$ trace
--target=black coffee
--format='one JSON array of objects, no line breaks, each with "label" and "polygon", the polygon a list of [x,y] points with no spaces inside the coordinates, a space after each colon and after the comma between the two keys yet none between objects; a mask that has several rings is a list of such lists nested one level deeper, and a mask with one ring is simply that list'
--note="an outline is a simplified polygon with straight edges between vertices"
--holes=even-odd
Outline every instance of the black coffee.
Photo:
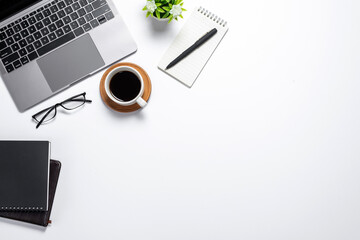
[{"label": "black coffee", "polygon": [[125,101],[125,102],[130,101],[137,97],[141,89],[141,84],[139,78],[133,73],[128,71],[124,71],[115,74],[110,81],[110,90],[114,96],[120,100]]}]

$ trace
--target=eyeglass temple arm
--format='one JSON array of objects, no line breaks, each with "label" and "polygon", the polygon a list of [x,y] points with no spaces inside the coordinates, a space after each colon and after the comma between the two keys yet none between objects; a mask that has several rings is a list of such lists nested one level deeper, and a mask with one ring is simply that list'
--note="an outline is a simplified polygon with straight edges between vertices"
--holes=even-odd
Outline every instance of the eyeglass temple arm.
[{"label": "eyeglass temple arm", "polygon": [[56,105],[51,108],[49,110],[44,116],[38,123],[36,127],[36,129],[39,128],[39,127],[50,113],[52,111],[55,109],[56,112],[57,105]]}]

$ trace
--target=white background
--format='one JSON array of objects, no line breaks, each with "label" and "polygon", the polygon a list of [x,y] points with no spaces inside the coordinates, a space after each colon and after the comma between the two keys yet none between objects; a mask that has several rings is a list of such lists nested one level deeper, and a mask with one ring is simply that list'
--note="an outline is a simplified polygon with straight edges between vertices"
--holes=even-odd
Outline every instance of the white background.
[{"label": "white background", "polygon": [[[189,11],[184,15],[185,19],[171,24],[163,31],[158,31],[141,10],[145,4],[144,0],[121,1],[115,0],[116,4],[138,44],[138,52],[125,60],[141,65],[151,77],[153,90],[149,105],[142,112],[126,115],[113,112],[102,103],[99,92],[99,84],[103,71],[22,114],[18,112],[4,84],[0,81],[1,139],[44,139],[52,141],[52,158],[60,160],[63,165],[52,213],[53,224],[46,229],[0,218],[1,239],[50,239],[197,240],[247,240],[360,239],[360,150],[359,146],[360,134],[360,2],[356,0],[290,0],[214,1],[185,0],[185,6]],[[229,31],[193,87],[189,89],[157,69],[158,62],[194,8],[200,5],[229,20]],[[42,109],[84,91],[94,102],[71,114],[59,112],[55,121],[36,130],[30,116]]]}]

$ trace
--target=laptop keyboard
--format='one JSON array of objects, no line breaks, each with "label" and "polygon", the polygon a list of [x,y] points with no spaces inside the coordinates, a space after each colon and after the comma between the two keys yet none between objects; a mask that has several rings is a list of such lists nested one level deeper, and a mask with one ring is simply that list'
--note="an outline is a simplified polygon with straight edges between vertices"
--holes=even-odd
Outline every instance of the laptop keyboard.
[{"label": "laptop keyboard", "polygon": [[50,3],[11,23],[0,29],[0,58],[8,73],[42,56],[60,46],[68,42],[115,17],[106,1],[107,0],[55,0]]}]

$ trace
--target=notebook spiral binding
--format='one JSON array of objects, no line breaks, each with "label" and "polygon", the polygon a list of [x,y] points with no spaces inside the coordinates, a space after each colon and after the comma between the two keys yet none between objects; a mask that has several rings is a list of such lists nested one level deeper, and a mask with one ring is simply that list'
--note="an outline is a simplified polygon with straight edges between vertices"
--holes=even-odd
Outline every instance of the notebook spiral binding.
[{"label": "notebook spiral binding", "polygon": [[220,25],[220,26],[225,27],[226,27],[227,23],[227,21],[225,21],[225,20],[221,18],[204,8],[200,6],[198,9],[198,13],[199,12],[212,20]]}]

